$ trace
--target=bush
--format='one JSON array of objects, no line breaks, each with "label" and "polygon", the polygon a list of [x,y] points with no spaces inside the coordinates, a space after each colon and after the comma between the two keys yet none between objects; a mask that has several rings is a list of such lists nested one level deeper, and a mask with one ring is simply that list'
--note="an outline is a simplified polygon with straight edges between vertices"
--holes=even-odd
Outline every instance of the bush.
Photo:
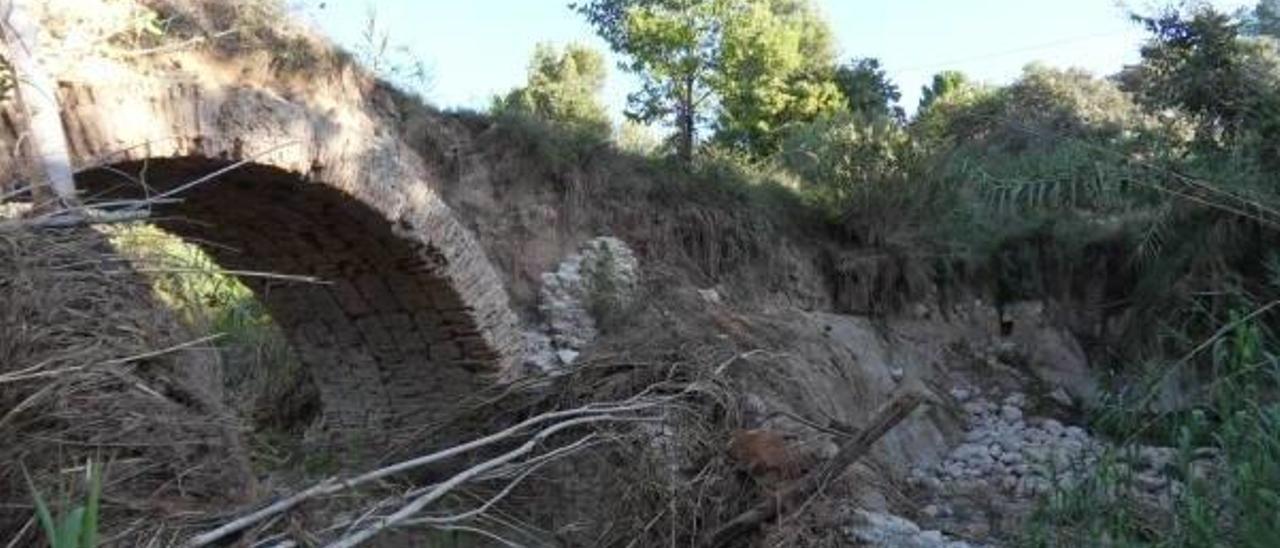
[{"label": "bush", "polygon": [[890,118],[866,119],[848,114],[826,119],[794,129],[783,142],[781,162],[801,179],[801,195],[847,231],[857,242],[882,244],[905,225],[921,221],[926,211],[933,211],[939,204],[939,189],[931,184],[927,155],[907,131]]},{"label": "bush", "polygon": [[[1155,505],[1138,497],[1133,473],[1119,462],[1136,451],[1130,443],[1119,448],[1076,487],[1051,494],[1034,514],[1025,544],[1031,546],[1095,545],[1120,546],[1213,546],[1272,547],[1280,534],[1280,525],[1274,520],[1280,509],[1276,486],[1280,484],[1280,406],[1272,401],[1280,376],[1275,343],[1255,317],[1265,309],[1258,309],[1246,316],[1238,312],[1211,342],[1205,359],[1214,365],[1214,376],[1199,386],[1203,400],[1192,411],[1134,420],[1120,433],[1128,440],[1140,439],[1152,425],[1163,425],[1166,430],[1158,440],[1176,448],[1178,456],[1171,471],[1183,488],[1169,488],[1167,504]],[[1112,414],[1143,414],[1154,393],[1149,393],[1135,402],[1115,408]],[[1159,377],[1167,377],[1173,369],[1190,366],[1189,356],[1158,371]],[[1192,458],[1207,448],[1216,454],[1209,468]]]},{"label": "bush", "polygon": [[66,513],[55,516],[52,509],[28,476],[28,486],[35,503],[37,516],[50,548],[97,548],[99,535],[99,517],[103,480],[102,464],[90,461],[86,466],[85,504],[65,509]]}]

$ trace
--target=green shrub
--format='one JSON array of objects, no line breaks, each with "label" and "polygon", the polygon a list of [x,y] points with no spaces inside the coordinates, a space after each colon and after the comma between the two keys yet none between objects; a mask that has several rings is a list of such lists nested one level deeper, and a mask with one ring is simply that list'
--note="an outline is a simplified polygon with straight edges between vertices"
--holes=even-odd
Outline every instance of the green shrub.
[{"label": "green shrub", "polygon": [[[1201,384],[1202,400],[1192,411],[1147,416],[1142,405],[1150,400],[1152,394],[1111,411],[1144,419],[1124,421],[1118,432],[1130,441],[1103,459],[1095,472],[1074,488],[1061,490],[1047,497],[1034,515],[1024,544],[1031,546],[1069,546],[1080,545],[1189,547],[1210,546],[1270,547],[1280,535],[1280,493],[1280,405],[1273,400],[1280,377],[1280,363],[1275,355],[1276,343],[1265,331],[1257,311],[1246,316],[1236,312],[1220,336],[1211,340],[1204,358],[1212,365],[1212,377]],[[1179,455],[1172,473],[1186,488],[1168,491],[1169,508],[1156,508],[1139,502],[1128,488],[1134,485],[1133,474],[1119,464],[1133,452],[1135,440],[1144,437],[1153,426],[1165,429],[1164,435],[1151,440],[1176,446]],[[1217,469],[1207,476],[1194,462],[1194,452],[1207,446],[1218,453]],[[1193,365],[1189,360],[1181,360],[1160,372],[1161,376],[1172,374],[1169,369]]]},{"label": "green shrub", "polygon": [[134,225],[110,228],[112,244],[141,271],[150,275],[157,295],[197,331],[222,336],[216,342],[222,361],[228,400],[244,418],[259,428],[296,428],[306,425],[293,423],[307,420],[315,399],[305,368],[292,352],[283,333],[254,293],[235,276],[224,271],[201,249],[153,226]]},{"label": "green shrub", "polygon": [[842,115],[795,128],[784,141],[780,161],[801,180],[799,191],[805,200],[839,225],[857,243],[878,245],[904,237],[920,226],[937,220],[932,218],[949,198],[947,189],[937,186],[931,172],[930,158],[906,130],[890,118],[866,119],[851,115]]},{"label": "green shrub", "polygon": [[607,76],[605,59],[598,51],[579,44],[571,44],[562,49],[544,43],[537,46],[530,63],[526,85],[513,90],[503,97],[495,97],[490,111],[496,115],[513,114],[540,118],[554,123],[576,133],[583,133],[600,140],[608,138],[612,130],[608,114],[599,98]]}]

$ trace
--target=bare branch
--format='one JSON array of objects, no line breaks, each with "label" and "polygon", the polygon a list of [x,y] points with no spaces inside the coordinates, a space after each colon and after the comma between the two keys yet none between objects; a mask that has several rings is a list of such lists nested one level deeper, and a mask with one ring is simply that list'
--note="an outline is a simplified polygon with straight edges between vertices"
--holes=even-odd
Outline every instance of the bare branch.
[{"label": "bare branch", "polygon": [[587,418],[596,423],[607,418],[615,421],[622,420],[618,414],[633,413],[654,408],[662,404],[665,400],[639,400],[633,399],[618,404],[592,405],[569,410],[550,412],[533,417],[497,433],[427,455],[375,470],[351,479],[330,478],[305,490],[209,531],[193,537],[186,545],[193,548],[208,545],[270,517],[289,510],[307,500],[336,493],[407,471],[441,461],[509,439],[534,426],[557,420],[565,420],[536,434],[534,441],[544,438],[552,433],[583,423]]},{"label": "bare branch", "polygon": [[379,520],[375,524],[328,545],[327,548],[352,548],[370,539],[389,527],[396,526],[422,511],[426,506],[442,497],[458,486],[488,471],[508,463],[531,452],[543,441],[557,433],[581,425],[602,422],[629,422],[637,419],[613,415],[581,417],[558,423],[543,430],[531,439],[515,449],[470,468],[441,483],[394,513]]}]

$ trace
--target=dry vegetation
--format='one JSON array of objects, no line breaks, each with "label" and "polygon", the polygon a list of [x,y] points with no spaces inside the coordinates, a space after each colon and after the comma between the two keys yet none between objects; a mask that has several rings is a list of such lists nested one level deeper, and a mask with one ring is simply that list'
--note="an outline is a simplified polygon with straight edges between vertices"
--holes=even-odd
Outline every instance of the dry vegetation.
[{"label": "dry vegetation", "polygon": [[171,527],[209,510],[240,502],[252,495],[252,478],[236,425],[222,400],[219,362],[209,348],[211,339],[193,333],[177,322],[171,310],[153,297],[147,280],[131,270],[130,264],[114,253],[101,235],[89,230],[0,233],[0,410],[0,494],[0,537],[13,538],[25,529],[28,541],[33,542],[32,511],[22,470],[24,466],[43,489],[73,484],[87,458],[109,463],[104,505],[105,540],[126,536],[137,539],[173,534]]}]

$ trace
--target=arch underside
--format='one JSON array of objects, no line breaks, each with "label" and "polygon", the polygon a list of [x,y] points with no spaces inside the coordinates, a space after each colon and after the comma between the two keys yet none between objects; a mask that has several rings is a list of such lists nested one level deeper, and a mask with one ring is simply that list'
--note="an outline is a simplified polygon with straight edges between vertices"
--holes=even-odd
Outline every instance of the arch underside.
[{"label": "arch underside", "polygon": [[[241,276],[273,316],[319,389],[328,431],[391,433],[447,412],[462,397],[481,387],[502,357],[486,339],[476,320],[476,310],[468,305],[452,281],[442,275],[436,258],[446,255],[437,243],[416,238],[374,209],[340,190],[267,165],[247,165],[180,195],[181,203],[157,206],[152,216],[158,226],[203,248],[226,270],[267,274]],[[139,198],[175,187],[227,165],[226,160],[186,157],[123,163],[78,174],[81,192],[105,198]],[[278,278],[271,275],[317,277],[319,284]],[[120,171],[147,183],[147,191],[120,175]]]}]

